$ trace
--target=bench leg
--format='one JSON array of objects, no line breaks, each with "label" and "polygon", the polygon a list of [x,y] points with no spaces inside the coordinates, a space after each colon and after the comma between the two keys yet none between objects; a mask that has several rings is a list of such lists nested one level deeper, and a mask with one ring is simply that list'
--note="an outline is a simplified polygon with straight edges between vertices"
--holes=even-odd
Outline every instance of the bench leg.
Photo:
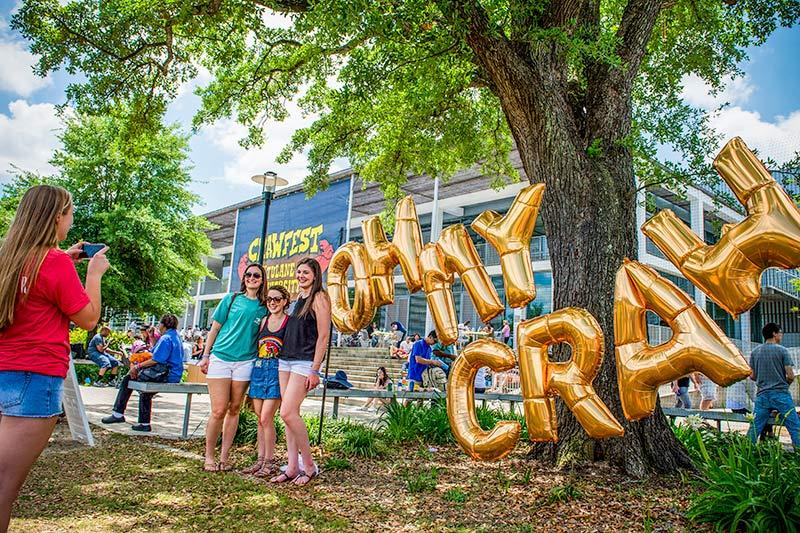
[{"label": "bench leg", "polygon": [[339,404],[339,398],[340,397],[336,396],[333,399],[333,407],[332,418],[336,419],[338,418]]},{"label": "bench leg", "polygon": [[187,394],[187,397],[185,407],[183,423],[182,431],[181,436],[182,439],[188,439],[188,431],[190,412],[191,408],[192,394]]},{"label": "bench leg", "polygon": [[717,420],[717,428],[718,432],[721,432],[722,430],[722,422],[721,420]]}]

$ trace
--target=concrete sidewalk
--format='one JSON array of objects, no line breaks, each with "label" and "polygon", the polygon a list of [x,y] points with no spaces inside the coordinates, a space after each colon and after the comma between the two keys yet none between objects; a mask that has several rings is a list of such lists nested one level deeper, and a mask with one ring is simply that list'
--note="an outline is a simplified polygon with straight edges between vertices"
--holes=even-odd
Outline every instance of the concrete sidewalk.
[{"label": "concrete sidewalk", "polygon": [[[125,415],[127,423],[106,425],[101,423],[102,418],[109,415],[117,394],[117,388],[102,388],[81,386],[80,391],[90,423],[108,430],[128,435],[151,435],[171,439],[178,439],[181,433],[186,397],[182,394],[158,394],[153,401],[153,410],[151,423],[153,432],[148,433],[135,432],[129,428],[137,422],[138,410],[138,392],[132,395]],[[209,396],[205,394],[193,395],[189,425],[189,438],[204,438],[206,421],[210,412],[210,403]],[[376,422],[380,416],[373,411],[367,412],[361,411],[355,406],[340,403],[339,412],[340,418],[350,418],[368,422]],[[319,399],[305,399],[301,409],[302,414],[319,415],[321,404]],[[326,403],[325,414],[330,417],[332,410],[332,399],[328,399]]]}]

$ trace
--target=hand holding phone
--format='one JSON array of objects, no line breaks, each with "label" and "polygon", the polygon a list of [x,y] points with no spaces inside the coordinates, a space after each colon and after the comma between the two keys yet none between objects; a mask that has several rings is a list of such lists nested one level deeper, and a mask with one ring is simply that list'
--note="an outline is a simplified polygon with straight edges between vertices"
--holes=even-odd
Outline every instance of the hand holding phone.
[{"label": "hand holding phone", "polygon": [[79,258],[91,258],[97,253],[106,247],[106,245],[101,243],[94,244],[92,243],[83,243],[82,250],[80,254],[79,253]]}]

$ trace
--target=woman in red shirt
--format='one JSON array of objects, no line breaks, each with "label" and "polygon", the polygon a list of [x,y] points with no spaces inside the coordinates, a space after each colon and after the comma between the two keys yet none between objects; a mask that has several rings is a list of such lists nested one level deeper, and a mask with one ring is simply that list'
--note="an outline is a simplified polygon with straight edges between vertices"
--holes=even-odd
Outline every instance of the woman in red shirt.
[{"label": "woman in red shirt", "polygon": [[0,532],[7,531],[12,506],[34,462],[46,445],[61,411],[63,384],[69,365],[69,342],[68,331],[70,320],[85,330],[93,329],[99,319],[101,308],[101,279],[109,265],[104,248],[89,261],[85,287],[81,285],[74,264],[82,250],[83,243],[76,244],[66,251],[59,250],[58,244],[65,239],[73,222],[73,207],[70,194],[63,188],[45,185],[30,188],[23,197],[0,250],[0,340]]}]

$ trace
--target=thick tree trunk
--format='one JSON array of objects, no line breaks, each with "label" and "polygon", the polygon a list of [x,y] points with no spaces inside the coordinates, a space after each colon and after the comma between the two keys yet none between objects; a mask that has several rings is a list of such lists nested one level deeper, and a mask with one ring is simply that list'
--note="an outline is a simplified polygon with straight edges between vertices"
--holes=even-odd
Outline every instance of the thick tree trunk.
[{"label": "thick tree trunk", "polygon": [[[556,48],[544,45],[523,52],[501,42],[482,40],[481,19],[475,19],[475,30],[468,39],[491,78],[516,142],[525,171],[530,182],[543,182],[547,186],[541,211],[548,238],[554,285],[554,309],[572,306],[585,308],[595,316],[601,326],[605,340],[605,357],[594,383],[596,391],[624,427],[625,436],[596,442],[589,438],[562,401],[557,402],[559,442],[555,444],[534,446],[532,454],[565,466],[601,457],[619,466],[630,475],[640,477],[652,471],[669,472],[692,466],[689,457],[674,435],[660,409],[645,421],[630,423],[625,421],[620,403],[615,364],[613,321],[613,303],[615,275],[625,257],[636,258],[638,230],[635,226],[636,191],[631,154],[621,141],[630,131],[630,91],[608,91],[593,96],[598,105],[588,108],[571,102],[563,55]],[[560,350],[562,358],[567,356],[568,350]]]}]

